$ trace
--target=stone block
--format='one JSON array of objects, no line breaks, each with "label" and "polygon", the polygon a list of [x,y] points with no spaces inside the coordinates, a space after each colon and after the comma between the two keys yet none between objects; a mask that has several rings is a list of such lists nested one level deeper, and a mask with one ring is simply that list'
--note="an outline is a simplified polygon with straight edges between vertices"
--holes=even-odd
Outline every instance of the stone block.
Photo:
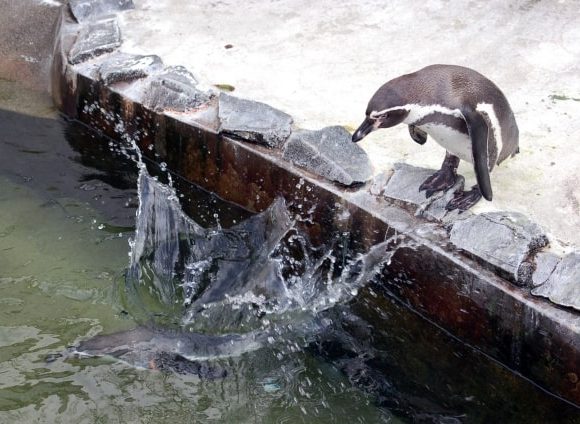
[{"label": "stone block", "polygon": [[384,196],[396,201],[404,203],[418,208],[431,202],[425,195],[425,191],[419,191],[419,187],[422,183],[426,179],[435,172],[434,170],[416,167],[403,163],[396,163],[394,166],[394,172],[387,184],[383,192]]},{"label": "stone block", "polygon": [[82,22],[95,19],[106,15],[112,15],[120,11],[126,10],[135,8],[132,0],[69,0],[69,6],[72,13],[77,22]]},{"label": "stone block", "polygon": [[346,186],[363,183],[369,180],[372,176],[372,165],[365,151],[359,146],[351,141],[351,134],[341,126],[331,126],[317,131],[301,130],[293,132],[283,148],[283,158],[298,166],[306,169],[329,180],[335,181]]},{"label": "stone block", "polygon": [[119,27],[117,23],[116,19],[112,18],[83,26],[78,35],[76,41],[72,47],[69,56],[69,62],[74,65],[84,62],[90,59],[115,50],[121,45],[121,36]]},{"label": "stone block", "polygon": [[154,77],[151,82],[150,88],[145,95],[143,102],[146,106],[156,111],[171,110],[179,112],[184,112],[192,109],[196,109],[205,104],[211,99],[211,95],[197,88],[197,81],[191,73],[187,71],[184,67],[178,66],[168,68],[162,73]]},{"label": "stone block", "polygon": [[[459,190],[463,190],[464,184],[464,177],[458,176],[456,184],[448,190],[434,193],[431,197],[427,198],[424,191],[419,191],[420,185],[430,176],[436,171],[434,170],[425,168],[421,168],[402,163],[396,163],[394,166],[394,172],[387,184],[383,192],[384,196],[397,203],[412,209],[417,215],[436,220],[443,220],[447,215],[451,215],[444,209],[448,202],[452,199],[455,192]],[[457,211],[451,214],[457,216]]]},{"label": "stone block", "polygon": [[542,251],[537,253],[534,259],[535,267],[532,277],[532,283],[534,287],[536,287],[546,282],[549,278],[562,258],[559,256],[551,252],[544,252]]},{"label": "stone block", "polygon": [[112,57],[106,61],[98,69],[99,79],[108,85],[124,81],[129,81],[145,77],[158,70],[162,67],[162,60],[157,56],[153,55],[145,56],[124,54],[120,53]]},{"label": "stone block", "polygon": [[504,277],[519,285],[530,285],[532,281],[533,266],[529,261],[530,255],[548,244],[548,239],[541,227],[520,213],[512,212],[491,212],[478,215],[473,215],[466,219],[454,222],[450,234],[450,240],[456,247],[469,253],[489,264]]},{"label": "stone block", "polygon": [[443,192],[437,192],[429,198],[429,203],[420,210],[420,215],[436,220],[442,221],[446,223],[459,219],[463,219],[467,216],[472,212],[455,210],[450,212],[446,210],[447,204],[453,199],[456,192],[464,190],[465,178],[458,174],[456,182],[451,188]]},{"label": "stone block", "polygon": [[559,305],[573,308],[580,311],[580,252],[575,252],[567,255],[560,261],[545,283],[532,291],[532,294],[548,298],[553,302]]},{"label": "stone block", "polygon": [[393,170],[389,170],[384,172],[381,172],[373,178],[372,182],[369,188],[369,193],[375,196],[379,196],[383,195],[386,186],[393,173]]},{"label": "stone block", "polygon": [[291,116],[266,104],[250,100],[238,98],[221,92],[219,99],[219,110],[218,114],[220,122],[220,132],[229,135],[269,147],[279,147],[287,140],[291,133],[291,127],[293,120]]}]

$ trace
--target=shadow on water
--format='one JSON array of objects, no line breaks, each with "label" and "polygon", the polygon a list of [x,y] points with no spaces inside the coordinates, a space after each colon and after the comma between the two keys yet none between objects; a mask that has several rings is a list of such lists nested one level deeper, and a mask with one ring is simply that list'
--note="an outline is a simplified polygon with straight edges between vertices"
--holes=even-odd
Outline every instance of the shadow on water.
[{"label": "shadow on water", "polygon": [[[128,316],[138,327],[91,338],[96,329],[83,327],[75,332],[83,340],[76,350],[92,356],[108,356],[114,360],[55,356],[49,364],[36,357],[16,387],[0,378],[0,412],[15,422],[14,417],[38,418],[32,405],[45,416],[107,422],[144,422],[148,420],[183,422],[362,422],[475,423],[502,422],[553,423],[580,422],[577,409],[547,394],[489,358],[468,347],[402,305],[382,286],[380,272],[402,241],[390,239],[364,252],[354,249],[347,231],[326,235],[324,244],[314,245],[305,231],[306,222],[290,213],[280,198],[261,214],[251,214],[173,176],[154,163],[141,164],[132,146],[115,143],[77,123],[36,118],[0,111],[0,168],[2,176],[31,189],[48,202],[69,207],[62,199],[78,199],[105,215],[103,232],[131,234],[128,265],[108,302],[112,306],[107,313]],[[32,346],[28,342],[12,343],[6,340],[28,340],[39,331],[20,326],[21,338],[14,331],[0,338],[0,361],[24,361]],[[59,413],[45,409],[52,392],[62,400]],[[49,311],[50,316],[37,318],[31,324],[43,329],[42,319],[58,319],[61,311]],[[49,333],[69,342],[77,339],[54,329]],[[22,390],[31,392],[30,400],[23,403],[19,397]],[[54,352],[64,345],[44,343]],[[1,325],[15,325],[3,318]],[[163,374],[139,369],[168,371]]]},{"label": "shadow on water", "polygon": [[135,209],[137,205],[136,187],[137,169],[134,161],[120,154],[111,154],[111,150],[107,143],[102,144],[96,134],[80,124],[59,119],[40,118],[7,111],[0,111],[0,169],[3,175],[18,183],[23,183],[48,201],[60,198],[74,198],[87,203],[92,207],[105,213],[111,225],[130,228],[134,226]]}]

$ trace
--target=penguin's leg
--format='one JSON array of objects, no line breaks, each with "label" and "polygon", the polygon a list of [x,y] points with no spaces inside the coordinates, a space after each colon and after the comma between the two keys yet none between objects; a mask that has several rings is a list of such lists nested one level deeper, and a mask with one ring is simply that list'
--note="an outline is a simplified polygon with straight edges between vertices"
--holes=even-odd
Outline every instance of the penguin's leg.
[{"label": "penguin's leg", "polygon": [[460,159],[447,151],[445,158],[440,169],[424,181],[419,188],[419,192],[425,190],[427,198],[431,197],[435,192],[451,188],[455,183],[457,179],[457,169]]},{"label": "penguin's leg", "polygon": [[459,191],[454,194],[454,198],[448,202],[445,208],[447,211],[451,211],[457,209],[461,212],[469,209],[477,203],[482,197],[482,193],[478,185],[474,185],[471,190],[467,191]]}]

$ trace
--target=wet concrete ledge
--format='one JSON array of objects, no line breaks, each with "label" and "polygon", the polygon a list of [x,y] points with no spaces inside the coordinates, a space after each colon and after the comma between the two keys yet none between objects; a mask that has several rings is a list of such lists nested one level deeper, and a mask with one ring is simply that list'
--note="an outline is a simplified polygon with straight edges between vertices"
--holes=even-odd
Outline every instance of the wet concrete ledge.
[{"label": "wet concrete ledge", "polygon": [[[112,2],[106,7],[94,7],[95,1],[70,1],[70,8],[63,8],[56,38],[52,75],[53,99],[62,112],[122,142],[134,139],[145,156],[154,161],[166,163],[169,170],[225,199],[254,212],[264,210],[279,194],[285,197],[293,213],[312,223],[308,229],[314,242],[322,241],[336,230],[349,231],[351,248],[366,249],[398,233],[399,248],[382,274],[380,296],[393,296],[459,338],[495,358],[550,391],[580,406],[580,300],[578,280],[580,261],[575,252],[563,257],[545,250],[549,241],[543,230],[520,214],[500,213],[478,215],[445,213],[443,206],[455,190],[462,188],[462,180],[448,192],[428,199],[416,189],[431,171],[400,164],[392,172],[369,181],[368,159],[353,147],[344,131],[334,126],[317,132],[293,129],[290,116],[269,106],[214,91],[201,91],[194,77],[185,68],[164,68],[159,57],[122,54],[122,38],[113,14],[130,6],[130,2]],[[532,291],[553,301],[535,297]]]}]

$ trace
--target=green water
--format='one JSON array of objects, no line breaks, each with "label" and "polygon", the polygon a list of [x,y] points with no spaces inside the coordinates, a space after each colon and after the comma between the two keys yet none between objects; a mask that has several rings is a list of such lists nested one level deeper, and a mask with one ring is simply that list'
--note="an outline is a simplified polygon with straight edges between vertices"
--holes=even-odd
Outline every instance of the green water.
[{"label": "green water", "polygon": [[123,310],[118,294],[129,259],[129,239],[132,235],[136,205],[134,180],[136,171],[129,160],[113,158],[108,148],[93,141],[90,133],[50,116],[41,118],[0,110],[0,423],[267,423],[396,422],[388,411],[376,407],[373,396],[358,390],[334,367],[301,349],[285,353],[267,348],[218,362],[228,372],[225,378],[210,379],[138,368],[110,358],[79,358],[68,353],[67,347],[98,333],[111,333],[135,327],[135,323]]},{"label": "green water", "polygon": [[112,332],[132,327],[132,320],[122,317],[113,290],[127,263],[129,232],[114,234],[100,228],[107,220],[83,202],[70,198],[57,198],[51,203],[25,185],[0,176],[0,380],[0,422],[92,423],[237,422],[339,422],[335,414],[340,411],[364,422],[376,422],[386,415],[371,406],[369,399],[347,385],[341,375],[331,370],[320,375],[325,366],[302,352],[281,361],[269,352],[261,352],[228,361],[228,366],[237,372],[223,380],[204,381],[196,377],[142,370],[111,360],[78,359],[72,358],[47,363],[46,356],[62,351],[79,339],[100,332]]}]

